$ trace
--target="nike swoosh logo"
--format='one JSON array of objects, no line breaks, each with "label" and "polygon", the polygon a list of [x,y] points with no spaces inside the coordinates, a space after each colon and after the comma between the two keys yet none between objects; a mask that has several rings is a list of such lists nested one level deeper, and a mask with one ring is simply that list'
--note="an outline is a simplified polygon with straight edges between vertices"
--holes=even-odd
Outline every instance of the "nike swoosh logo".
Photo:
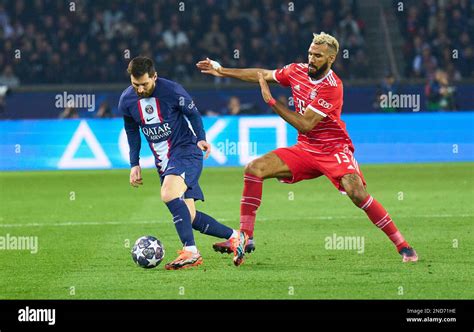
[{"label": "nike swoosh logo", "polygon": [[156,117],[151,117],[153,118],[147,118],[146,121],[150,121],[154,119]]}]

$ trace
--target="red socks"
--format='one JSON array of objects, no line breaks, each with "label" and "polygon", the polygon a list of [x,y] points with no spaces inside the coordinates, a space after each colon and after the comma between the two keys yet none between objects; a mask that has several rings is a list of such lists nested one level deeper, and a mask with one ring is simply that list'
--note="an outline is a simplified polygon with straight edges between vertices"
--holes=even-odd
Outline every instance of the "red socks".
[{"label": "red socks", "polygon": [[390,216],[380,203],[373,198],[370,194],[361,204],[359,207],[365,211],[371,221],[387,235],[397,248],[397,251],[400,251],[403,247],[407,247],[409,246],[393,222]]},{"label": "red socks", "polygon": [[[249,237],[253,237],[254,228],[256,217],[256,213],[261,204],[263,181],[263,179],[250,174],[244,174],[244,187],[241,202],[240,225],[240,230],[244,231]],[[393,222],[390,216],[380,203],[371,196],[369,195],[360,205],[359,207],[364,210],[371,221],[386,234],[396,247],[398,252],[404,247],[409,246]]]},{"label": "red socks", "polygon": [[263,179],[249,174],[244,174],[244,187],[241,202],[240,225],[240,230],[245,232],[249,237],[253,237],[254,228],[256,216],[256,212],[259,207],[261,203],[263,182]]}]

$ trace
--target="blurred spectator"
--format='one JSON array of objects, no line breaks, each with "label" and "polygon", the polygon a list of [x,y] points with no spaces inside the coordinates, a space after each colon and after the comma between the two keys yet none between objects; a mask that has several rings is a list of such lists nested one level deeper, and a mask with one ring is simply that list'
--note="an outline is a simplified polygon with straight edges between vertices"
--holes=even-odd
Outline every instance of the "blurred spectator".
[{"label": "blurred spectator", "polygon": [[429,46],[425,45],[422,50],[422,54],[418,54],[415,58],[413,62],[413,71],[416,77],[425,77],[433,74],[436,69],[437,65],[437,61],[435,57],[431,54],[431,50]]},{"label": "blurred spectator", "polygon": [[0,75],[0,85],[4,85],[10,88],[14,88],[19,86],[20,82],[20,80],[14,75],[12,65],[7,65],[9,66],[6,66],[2,73]]},{"label": "blurred spectator", "polygon": [[462,51],[460,55],[460,59],[458,60],[459,64],[459,71],[463,77],[473,77],[474,75],[474,47],[471,45],[467,45]]},{"label": "blurred spectator", "polygon": [[119,24],[121,20],[124,16],[124,14],[118,7],[117,2],[112,2],[109,7],[103,13],[103,20],[101,20],[103,24],[103,30],[104,28],[106,38],[110,39],[114,37],[114,35],[119,28],[120,30]]},{"label": "blurred spectator", "polygon": [[381,93],[386,94],[390,93],[394,94],[398,93],[398,85],[396,82],[395,76],[390,72],[388,73],[387,73],[382,82],[380,85],[380,89]]},{"label": "blurred spectator", "polygon": [[239,97],[233,96],[229,98],[229,100],[227,106],[222,113],[228,115],[239,115],[241,112],[241,105]]},{"label": "blurred spectator", "polygon": [[166,30],[163,34],[163,39],[168,49],[172,49],[175,48],[189,44],[189,41],[186,35],[182,30],[181,32],[178,22],[178,17],[175,15],[173,15],[171,24],[170,29]]},{"label": "blurred spectator", "polygon": [[448,76],[446,72],[442,70],[437,70],[433,78],[428,81],[425,87],[425,93],[428,103],[427,108],[430,110],[457,110],[455,99],[455,95],[456,89],[452,84],[450,84]]},{"label": "blurred spectator", "polygon": [[202,114],[206,116],[210,116],[213,117],[223,115],[218,112],[212,109],[208,109],[203,112],[201,112]]},{"label": "blurred spectator", "polygon": [[97,112],[96,117],[101,118],[112,118],[113,116],[112,111],[108,102],[106,101],[105,101],[101,103]]},{"label": "blurred spectator", "polygon": [[387,73],[378,88],[376,94],[373,105],[374,109],[378,110],[382,110],[385,112],[395,112],[398,110],[393,107],[381,107],[382,96],[386,96],[384,97],[387,98],[387,96],[394,95],[399,93],[399,88],[394,75],[391,73]]},{"label": "blurred spectator", "polygon": [[203,41],[201,47],[209,51],[210,57],[214,57],[219,56],[224,53],[227,46],[227,41],[226,37],[220,30],[217,21],[211,25],[210,31],[204,35]]},{"label": "blurred spectator", "polygon": [[239,98],[235,96],[231,96],[229,99],[227,106],[221,111],[221,114],[226,115],[253,115],[261,113],[260,109],[254,104],[253,103],[249,103],[241,104],[241,102]]},{"label": "blurred spectator", "polygon": [[367,77],[370,70],[369,60],[367,56],[363,51],[359,49],[355,54],[354,61],[351,61],[349,69],[349,72],[350,78],[358,78],[366,76]]},{"label": "blurred spectator", "polygon": [[0,118],[6,118],[6,96],[8,95],[10,91],[8,87],[4,85],[0,85]]},{"label": "blurred spectator", "polygon": [[359,26],[353,17],[353,15],[350,11],[345,14],[343,20],[339,24],[339,43],[343,45],[349,49],[360,49],[363,45],[364,42]]},{"label": "blurred spectator", "polygon": [[79,115],[77,111],[74,107],[66,107],[63,112],[59,115],[59,119],[75,119],[79,118]]}]

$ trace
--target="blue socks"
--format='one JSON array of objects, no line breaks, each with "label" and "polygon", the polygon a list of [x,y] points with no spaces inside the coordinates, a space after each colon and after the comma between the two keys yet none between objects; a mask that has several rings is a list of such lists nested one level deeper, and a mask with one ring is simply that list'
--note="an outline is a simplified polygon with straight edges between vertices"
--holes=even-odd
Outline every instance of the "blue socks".
[{"label": "blue socks", "polygon": [[177,232],[184,247],[195,246],[195,244],[191,220],[191,216],[185,201],[179,198],[173,200],[166,203],[167,207],[173,216],[173,221],[175,225]]},{"label": "blue socks", "polygon": [[203,234],[210,235],[220,238],[229,239],[233,233],[233,229],[220,223],[210,216],[206,214],[196,210],[196,216],[192,224],[192,228],[199,231]]},{"label": "blue socks", "polygon": [[166,203],[169,210],[173,216],[173,221],[180,239],[184,247],[188,247],[195,246],[195,242],[193,234],[193,228],[204,234],[214,236],[219,238],[228,239],[233,235],[233,229],[220,223],[210,216],[197,210],[194,222],[191,222],[191,216],[185,201],[180,198],[177,198]]}]

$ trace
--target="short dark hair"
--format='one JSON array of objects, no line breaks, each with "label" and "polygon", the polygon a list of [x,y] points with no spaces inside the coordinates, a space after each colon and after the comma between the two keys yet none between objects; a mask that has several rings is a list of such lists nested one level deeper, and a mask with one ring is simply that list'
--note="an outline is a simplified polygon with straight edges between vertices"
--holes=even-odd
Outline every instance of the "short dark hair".
[{"label": "short dark hair", "polygon": [[154,65],[153,60],[147,57],[142,56],[138,56],[138,57],[133,58],[130,62],[128,66],[127,72],[131,75],[137,78],[142,76],[147,73],[151,78],[156,72]]}]

